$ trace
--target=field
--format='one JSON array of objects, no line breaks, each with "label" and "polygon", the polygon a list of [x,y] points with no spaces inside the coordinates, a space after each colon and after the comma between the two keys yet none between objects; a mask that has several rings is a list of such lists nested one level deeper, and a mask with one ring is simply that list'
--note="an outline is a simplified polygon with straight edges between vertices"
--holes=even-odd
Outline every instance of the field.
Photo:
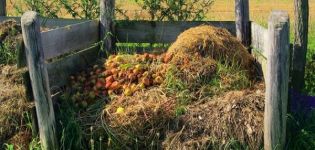
[{"label": "field", "polygon": [[[61,149],[140,149],[144,148],[157,149],[205,148],[220,149],[262,149],[265,87],[261,78],[257,79],[254,59],[239,42],[231,34],[221,30],[198,26],[198,30],[187,32],[165,52],[159,52],[132,54],[125,51],[120,52],[116,55],[111,55],[105,60],[98,60],[97,65],[91,66],[84,71],[68,76],[69,84],[63,88],[64,92],[57,101],[56,110],[57,135],[60,139]],[[22,80],[23,70],[17,70],[15,66],[3,65],[8,62],[0,62],[0,85],[11,85],[0,89],[0,148],[15,149],[29,145],[29,149],[40,149],[39,139],[30,137],[34,129],[32,125],[30,109],[33,107],[33,103],[22,103],[21,97],[26,101],[25,93]],[[311,115],[311,111],[299,112],[291,108],[287,121],[287,141],[285,149],[315,149],[315,135],[314,131],[315,115]],[[271,11],[276,9],[288,11],[291,19],[291,41],[293,41],[293,0],[250,0],[250,16],[251,20],[266,26]],[[315,0],[310,0],[310,17],[308,63],[312,67],[307,67],[307,95],[315,95],[314,75],[315,63]],[[204,20],[227,21],[234,20],[234,0],[216,0]],[[149,14],[142,11],[138,4],[133,0],[116,0],[117,8],[124,10],[129,19],[149,19]],[[205,43],[218,42],[211,48],[202,51],[194,44],[192,39]],[[18,16],[9,2],[8,9],[9,16]],[[62,9],[57,15],[62,18],[72,18]],[[20,108],[15,111],[5,111],[15,106]],[[15,64],[15,58],[13,54],[9,64]],[[298,95],[300,99],[313,98],[309,96]],[[13,33],[20,35],[21,29],[17,28]],[[117,19],[123,19],[122,15],[118,15]],[[233,60],[235,56],[239,62]],[[219,35],[224,37],[216,39]]]},{"label": "field", "polygon": [[[291,22],[291,38],[293,41],[293,33],[294,9],[294,4],[293,0],[250,0],[250,19],[263,25],[267,25],[268,18],[272,10],[284,10],[288,12],[290,16]],[[215,0],[214,4],[210,10],[210,11],[206,16],[206,20],[213,20],[217,21],[222,20],[235,20],[234,4],[234,0]],[[138,18],[144,19],[148,18],[148,15],[144,13],[138,13],[141,9],[137,3],[133,0],[117,0],[116,2],[118,7],[124,10],[127,10],[127,14],[131,19],[135,18],[140,19]],[[309,48],[308,59],[315,53],[315,0],[309,0],[310,7],[309,36]],[[16,13],[9,3],[8,10],[9,10],[8,15],[16,15]],[[71,16],[65,13],[59,14],[66,18],[70,18]],[[16,0],[19,1],[21,0]]]},{"label": "field", "polygon": [[[291,29],[293,29],[294,11],[294,5],[293,0],[250,0],[250,18],[251,20],[262,24],[266,26],[267,24],[268,18],[272,10],[283,10],[288,11],[291,21]],[[216,0],[210,11],[206,16],[206,20],[217,20],[215,21],[224,20],[235,20],[234,4],[234,0]],[[132,18],[148,18],[148,15],[144,13],[139,14],[139,10],[141,9],[137,3],[133,0],[117,0],[116,2],[118,7],[124,10],[128,10],[127,15]],[[309,49],[308,57],[310,58],[315,52],[315,0],[309,0],[310,8],[310,23],[309,32]],[[9,3],[8,10],[9,10],[8,15],[16,15],[16,13]],[[65,13],[63,13],[60,15],[66,18],[72,17]],[[291,37],[293,40],[293,30],[291,30]],[[16,0],[19,1],[21,0]]]}]

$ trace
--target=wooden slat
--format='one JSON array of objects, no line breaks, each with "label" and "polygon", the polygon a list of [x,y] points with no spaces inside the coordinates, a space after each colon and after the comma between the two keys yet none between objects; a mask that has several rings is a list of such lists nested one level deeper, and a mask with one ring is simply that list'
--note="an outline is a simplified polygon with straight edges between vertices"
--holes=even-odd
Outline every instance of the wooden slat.
[{"label": "wooden slat", "polygon": [[268,43],[268,37],[267,39],[268,32],[269,31],[265,28],[254,22],[252,22],[251,25],[251,46],[255,49],[260,50],[261,53],[265,54],[266,49],[268,45],[265,44]]},{"label": "wooden slat", "polygon": [[289,61],[289,51],[290,43],[289,36],[290,38],[289,30],[289,16],[287,12],[281,11],[273,11],[269,19],[268,26],[268,35],[270,43],[268,53],[266,83],[265,105],[264,120],[264,149],[266,150],[285,149],[286,141],[286,124],[287,112],[288,98],[289,70],[290,66]]},{"label": "wooden slat", "polygon": [[96,61],[99,53],[99,46],[95,46],[82,51],[80,51],[72,55],[66,57],[54,62],[47,64],[47,68],[49,76],[49,82],[52,88],[60,87],[66,85],[69,79],[69,76],[84,69],[85,69]]},{"label": "wooden slat", "polygon": [[[52,28],[63,27],[69,25],[76,24],[88,21],[88,20],[71,19],[46,19],[40,18],[40,22],[41,26],[48,27],[48,28]],[[0,22],[2,22],[8,20],[13,20],[11,19],[15,20],[20,23],[20,17],[6,17],[0,16]]]},{"label": "wooden slat", "polygon": [[116,34],[118,42],[125,43],[123,42],[138,43],[170,43],[174,42],[179,34],[189,28],[204,24],[211,25],[218,27],[227,28],[234,36],[236,33],[235,21],[210,21],[188,22],[181,21],[171,22],[162,22],[140,21],[117,21],[116,26]]},{"label": "wooden slat", "polygon": [[69,26],[67,26],[60,28],[41,33],[42,40],[43,42],[43,46],[45,59],[49,59],[64,54],[73,50],[83,49],[86,48],[99,41],[99,22],[97,21],[89,21],[77,24],[76,24]]},{"label": "wooden slat", "polygon": [[251,27],[251,45],[253,49],[252,50],[252,55],[254,56],[261,66],[262,71],[264,78],[266,77],[266,73],[267,55],[266,53],[268,48],[269,42],[267,35],[268,37],[268,30],[265,28],[261,26],[256,23],[252,22]]}]

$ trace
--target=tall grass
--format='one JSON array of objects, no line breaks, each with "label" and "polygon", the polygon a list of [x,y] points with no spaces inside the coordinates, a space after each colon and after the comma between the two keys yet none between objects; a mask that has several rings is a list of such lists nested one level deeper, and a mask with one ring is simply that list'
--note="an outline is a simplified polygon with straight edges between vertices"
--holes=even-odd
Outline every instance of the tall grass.
[{"label": "tall grass", "polygon": [[314,150],[315,148],[315,110],[314,110],[310,112],[306,112],[309,114],[304,114],[305,112],[300,111],[300,112],[289,114],[287,120],[287,144],[286,149],[295,150]]}]

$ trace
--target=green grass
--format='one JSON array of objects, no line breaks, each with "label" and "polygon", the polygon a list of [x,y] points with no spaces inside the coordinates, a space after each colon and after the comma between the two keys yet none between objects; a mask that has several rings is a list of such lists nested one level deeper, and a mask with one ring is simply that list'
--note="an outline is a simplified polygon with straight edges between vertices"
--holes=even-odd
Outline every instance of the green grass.
[{"label": "green grass", "polygon": [[287,125],[287,149],[294,150],[301,150],[299,149],[308,150],[314,150],[315,148],[315,110],[311,111],[313,112],[305,112],[307,113],[300,112],[295,114],[289,115],[288,114]]}]

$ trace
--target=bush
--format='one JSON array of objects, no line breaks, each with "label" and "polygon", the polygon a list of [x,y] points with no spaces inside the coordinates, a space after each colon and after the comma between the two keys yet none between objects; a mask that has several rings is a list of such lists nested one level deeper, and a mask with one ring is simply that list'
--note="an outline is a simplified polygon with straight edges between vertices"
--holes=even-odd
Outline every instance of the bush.
[{"label": "bush", "polygon": [[200,20],[204,19],[205,15],[209,10],[214,0],[136,0],[136,2],[140,5],[142,9],[147,11],[150,15],[150,20],[160,20],[158,21],[165,20],[175,21],[192,20]]},{"label": "bush", "polygon": [[73,18],[88,19],[93,19],[98,18],[99,14],[99,0],[82,0],[78,1],[66,0],[60,0],[60,4]]},{"label": "bush", "polygon": [[305,76],[305,92],[309,95],[315,96],[315,71],[314,73],[315,67],[315,61],[309,61],[309,63],[308,61],[306,65]]},{"label": "bush", "polygon": [[61,8],[59,4],[58,5],[58,0],[52,0],[43,2],[42,0],[26,0],[20,1],[22,0],[16,1],[14,1],[10,0],[10,4],[11,3],[18,14],[22,15],[25,11],[29,11],[29,10],[38,12],[42,17],[53,18],[58,18],[58,13],[60,12]]}]

